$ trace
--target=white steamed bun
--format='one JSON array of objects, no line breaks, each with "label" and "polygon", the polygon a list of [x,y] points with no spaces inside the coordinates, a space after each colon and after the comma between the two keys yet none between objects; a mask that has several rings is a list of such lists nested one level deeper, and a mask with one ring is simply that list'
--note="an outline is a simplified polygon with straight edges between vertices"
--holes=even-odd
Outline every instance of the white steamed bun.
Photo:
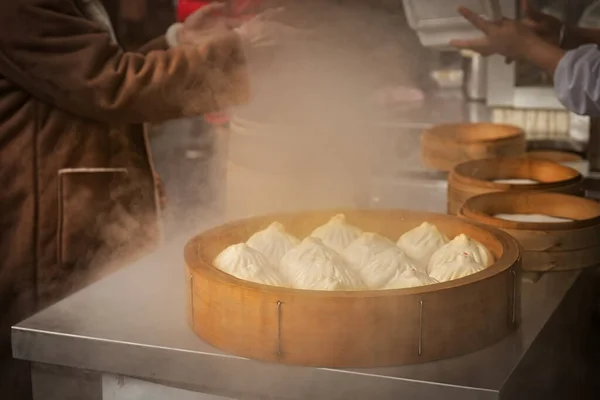
[{"label": "white steamed bun", "polygon": [[320,239],[312,237],[308,237],[302,241],[300,245],[289,251],[282,259],[280,265],[280,270],[286,277],[294,288],[310,290],[358,290],[365,287],[359,275],[350,268],[342,257],[334,250],[324,245]]},{"label": "white steamed bun", "polygon": [[395,246],[393,246],[373,256],[366,262],[360,265],[357,269],[363,281],[369,289],[379,289],[383,288],[396,276],[409,269],[415,269],[414,263],[407,256],[404,252]]},{"label": "white steamed bun", "polygon": [[282,224],[278,222],[274,222],[267,228],[252,235],[247,241],[247,245],[265,255],[273,266],[278,267],[282,257],[290,250],[300,243],[299,239],[287,232]]},{"label": "white steamed bun", "polygon": [[448,243],[443,246],[434,253],[431,258],[428,265],[428,270],[429,274],[439,265],[446,264],[464,258],[468,258],[473,262],[482,265],[484,268],[490,266],[494,260],[492,255],[487,248],[480,243],[470,238],[463,234],[461,234]]},{"label": "white steamed bun", "polygon": [[272,266],[266,256],[255,250],[244,243],[234,245],[230,246],[221,252],[214,260],[214,265],[221,270],[240,279],[263,284],[277,286],[284,286],[286,282],[284,277]]},{"label": "white steamed bun", "polygon": [[327,223],[317,228],[312,232],[311,236],[322,240],[325,245],[339,252],[340,252],[360,236],[362,232],[359,228],[346,223],[346,217],[342,214],[338,214],[330,219]]},{"label": "white steamed bun", "polygon": [[439,231],[436,226],[428,222],[424,222],[423,224],[407,232],[399,238],[397,244],[405,253],[419,264],[419,267],[426,269],[430,258],[435,252],[449,241],[448,237]]},{"label": "white steamed bun", "polygon": [[369,261],[374,256],[382,252],[391,248],[397,248],[393,242],[386,238],[376,233],[364,233],[343,250],[342,254],[352,267],[357,268]]},{"label": "white steamed bun", "polygon": [[436,265],[430,272],[430,276],[441,282],[444,282],[465,277],[485,269],[483,265],[473,261],[468,255],[460,254],[456,259],[450,262]]},{"label": "white steamed bun", "polygon": [[397,289],[417,287],[427,285],[438,283],[438,280],[431,277],[415,268],[408,268],[402,272],[397,274],[385,285],[384,289]]}]

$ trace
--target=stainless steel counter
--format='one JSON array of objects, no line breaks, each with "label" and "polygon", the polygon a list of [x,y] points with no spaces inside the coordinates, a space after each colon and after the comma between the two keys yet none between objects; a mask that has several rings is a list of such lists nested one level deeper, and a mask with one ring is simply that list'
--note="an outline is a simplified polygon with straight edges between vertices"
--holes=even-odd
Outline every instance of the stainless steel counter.
[{"label": "stainless steel counter", "polygon": [[40,363],[156,381],[162,385],[242,399],[266,398],[289,399],[336,399],[365,398],[394,399],[407,395],[412,399],[497,399],[504,384],[510,380],[512,372],[525,357],[538,335],[577,277],[577,272],[544,275],[537,283],[524,283],[523,288],[523,323],[518,332],[493,346],[466,356],[427,364],[390,368],[359,370],[345,370],[291,367],[261,363],[226,354],[212,347],[196,337],[186,323],[181,243],[174,243],[167,248],[133,266],[125,269],[24,321],[13,329],[13,347],[15,357]]}]

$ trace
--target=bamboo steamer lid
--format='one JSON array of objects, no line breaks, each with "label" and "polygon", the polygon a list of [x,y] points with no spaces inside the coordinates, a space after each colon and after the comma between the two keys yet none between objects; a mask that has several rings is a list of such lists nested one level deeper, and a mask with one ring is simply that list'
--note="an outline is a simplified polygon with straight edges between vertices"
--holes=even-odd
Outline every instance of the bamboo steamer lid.
[{"label": "bamboo steamer lid", "polygon": [[205,341],[223,350],[242,357],[283,364],[326,367],[379,367],[426,362],[473,352],[498,341],[518,327],[520,316],[519,248],[516,241],[504,232],[446,215],[398,210],[343,210],[348,221],[366,231],[376,232],[393,239],[426,221],[433,223],[443,232],[451,237],[464,233],[484,244],[494,255],[497,262],[480,272],[458,280],[410,289],[374,291],[310,291],[268,286],[240,280],[219,270],[212,265],[212,260],[229,245],[245,241],[255,232],[265,228],[274,220],[283,223],[288,231],[303,238],[341,210],[330,210],[281,214],[240,220],[212,229],[193,238],[185,248],[187,283],[188,320],[193,330]]},{"label": "bamboo steamer lid", "polygon": [[[500,229],[508,233],[516,239],[522,247],[523,270],[545,272],[586,268],[600,263],[600,203],[584,198],[557,193],[531,192],[499,192],[485,194],[470,198],[461,209],[458,215],[463,218]],[[494,217],[499,214],[538,214],[567,219],[573,221],[557,222],[520,222]]]},{"label": "bamboo steamer lid", "polygon": [[[507,191],[530,192],[538,191],[563,193],[577,195],[582,195],[583,176],[575,169],[550,161],[526,157],[503,158],[476,160],[463,163],[456,166],[448,176],[448,214],[456,215],[462,206],[469,198],[486,193]],[[539,182],[522,184],[494,182],[498,180],[509,180],[512,179],[526,179]]]},{"label": "bamboo steamer lid", "polygon": [[459,124],[446,124],[438,125],[424,132],[421,139],[422,158],[425,165],[431,168],[442,171],[451,171],[455,165],[471,160],[508,156],[519,156],[525,153],[526,147],[526,140],[523,130],[515,126],[509,125],[485,123],[461,123]]}]

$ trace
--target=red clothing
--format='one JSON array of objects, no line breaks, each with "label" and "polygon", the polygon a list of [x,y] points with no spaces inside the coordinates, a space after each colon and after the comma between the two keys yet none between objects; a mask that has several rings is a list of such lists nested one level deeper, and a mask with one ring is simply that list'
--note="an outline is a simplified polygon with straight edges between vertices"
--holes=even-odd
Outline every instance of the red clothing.
[{"label": "red clothing", "polygon": [[[177,8],[177,17],[180,22],[184,21],[187,17],[200,8],[211,3],[213,1],[197,0],[179,0]],[[261,4],[263,0],[233,0],[233,16],[240,17],[246,16],[255,12]]]}]

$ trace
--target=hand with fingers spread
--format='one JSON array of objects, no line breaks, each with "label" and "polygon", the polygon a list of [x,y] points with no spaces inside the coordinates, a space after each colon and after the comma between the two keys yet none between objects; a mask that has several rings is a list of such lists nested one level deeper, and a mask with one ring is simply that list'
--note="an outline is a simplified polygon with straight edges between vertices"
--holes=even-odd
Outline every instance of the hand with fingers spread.
[{"label": "hand with fingers spread", "polygon": [[521,0],[521,7],[524,17],[522,21],[523,25],[529,28],[539,37],[551,44],[556,45],[560,45],[561,39],[561,31],[563,28],[563,23],[558,19],[550,15],[544,13],[529,4],[529,0]]},{"label": "hand with fingers spread", "polygon": [[567,26],[557,18],[544,13],[530,5],[528,0],[522,0],[521,4],[524,16],[523,24],[531,29],[541,38],[547,42],[556,46],[559,46],[565,49],[573,49],[586,44],[595,44],[600,45],[600,29],[596,28],[587,28],[576,26]]},{"label": "hand with fingers spread", "polygon": [[[496,54],[503,55],[509,60],[521,59],[531,63],[553,76],[566,52],[557,45],[538,36],[539,30],[532,26],[521,22],[504,18],[498,21],[490,21],[483,18],[469,9],[461,7],[458,12],[484,34],[481,38],[469,40],[452,40],[450,44],[459,49],[466,49],[475,51],[485,56]],[[539,21],[545,20],[549,23],[550,20],[530,11],[530,17],[535,16],[540,25],[537,27],[548,25]]]},{"label": "hand with fingers spread", "polygon": [[511,59],[518,59],[523,58],[530,46],[534,46],[541,40],[536,35],[534,31],[518,21],[503,18],[497,21],[490,21],[485,19],[469,9],[461,7],[458,12],[485,35],[480,38],[469,40],[455,40],[451,41],[451,45],[460,49],[466,49],[475,51],[485,56],[495,54],[499,54]]}]

